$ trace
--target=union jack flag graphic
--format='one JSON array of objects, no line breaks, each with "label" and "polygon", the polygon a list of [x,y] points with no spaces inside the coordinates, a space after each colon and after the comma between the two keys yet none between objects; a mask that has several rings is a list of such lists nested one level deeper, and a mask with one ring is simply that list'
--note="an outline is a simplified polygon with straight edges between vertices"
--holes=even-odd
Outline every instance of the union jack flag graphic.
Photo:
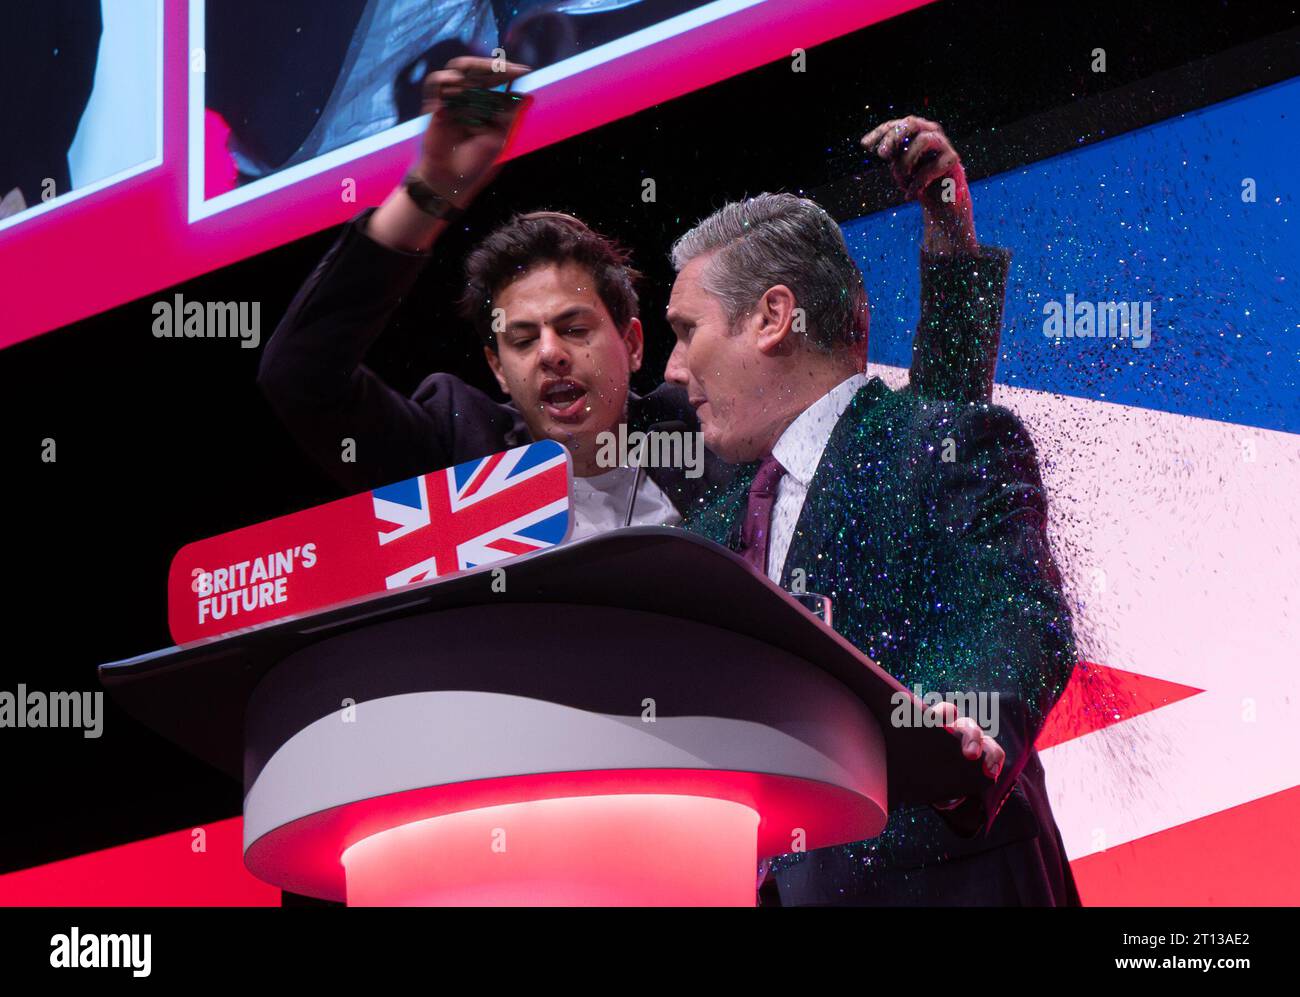
[{"label": "union jack flag graphic", "polygon": [[376,489],[372,494],[386,588],[392,588],[557,545],[566,539],[570,526],[570,508],[566,476],[567,456],[562,446],[552,441],[542,441]]},{"label": "union jack flag graphic", "polygon": [[564,543],[571,531],[570,456],[560,444],[546,440],[418,476],[185,546],[174,558],[169,576],[169,627],[178,644],[318,611],[330,606]]}]

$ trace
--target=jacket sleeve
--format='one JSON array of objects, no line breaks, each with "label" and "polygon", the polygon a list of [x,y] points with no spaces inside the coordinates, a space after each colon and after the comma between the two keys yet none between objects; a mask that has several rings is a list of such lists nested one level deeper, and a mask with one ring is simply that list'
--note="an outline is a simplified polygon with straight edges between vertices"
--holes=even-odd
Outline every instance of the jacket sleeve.
[{"label": "jacket sleeve", "polygon": [[[449,406],[450,387],[433,378],[422,385],[416,399],[408,398],[387,385],[361,362],[424,267],[429,255],[392,250],[370,239],[364,231],[369,209],[351,222],[305,282],[263,352],[257,378],[260,389],[288,431],[322,469],[349,491],[359,491],[452,464],[453,418],[437,419],[437,401]],[[355,441],[353,462],[342,460],[345,439]]]},{"label": "jacket sleeve", "polygon": [[[1077,660],[1071,616],[1046,533],[1047,503],[1032,442],[1022,423],[1006,409],[985,404],[961,408],[946,406],[947,414],[934,427],[932,469],[926,489],[927,523],[934,553],[919,563],[922,619],[913,648],[915,674],[926,677],[927,691],[993,694],[988,705],[996,704],[997,741],[1007,754],[1002,770],[981,796],[968,797],[958,808],[940,813],[954,831],[968,837],[988,832],[1020,774],[1046,718],[1068,682]],[[941,459],[945,441],[955,447],[951,462]]]},{"label": "jacket sleeve", "polygon": [[1006,282],[1011,256],[1010,250],[994,247],[981,247],[977,255],[944,256],[921,254],[921,292],[920,319],[915,333],[909,385],[918,396],[928,399],[968,402],[990,401],[999,350]]}]

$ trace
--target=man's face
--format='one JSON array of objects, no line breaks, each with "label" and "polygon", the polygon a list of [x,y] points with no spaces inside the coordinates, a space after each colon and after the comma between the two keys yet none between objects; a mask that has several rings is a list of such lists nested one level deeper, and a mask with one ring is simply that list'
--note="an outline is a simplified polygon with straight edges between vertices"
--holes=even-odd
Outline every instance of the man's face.
[{"label": "man's face", "polygon": [[667,317],[677,339],[665,371],[665,380],[685,386],[690,403],[696,408],[705,445],[725,460],[738,464],[763,457],[775,436],[774,427],[781,417],[770,404],[773,387],[765,383],[772,372],[759,345],[761,316],[742,317],[735,329],[730,328],[722,302],[700,285],[700,278],[711,257],[707,255],[693,259],[680,271],[672,289]]},{"label": "man's face", "polygon": [[641,367],[643,343],[640,321],[633,318],[625,335],[620,334],[598,294],[591,273],[576,263],[545,264],[532,268],[497,294],[495,305],[504,310],[504,330],[496,334],[497,350],[486,349],[487,359],[501,387],[515,402],[535,439],[549,438],[569,447],[579,473],[595,473],[595,441],[598,434],[615,430],[623,416],[631,373]]}]

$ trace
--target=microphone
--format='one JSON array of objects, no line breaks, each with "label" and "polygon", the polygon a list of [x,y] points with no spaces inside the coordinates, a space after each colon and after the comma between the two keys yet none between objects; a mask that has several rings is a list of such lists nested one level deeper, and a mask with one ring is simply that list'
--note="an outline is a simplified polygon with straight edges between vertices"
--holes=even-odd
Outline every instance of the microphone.
[{"label": "microphone", "polygon": [[645,458],[651,435],[660,432],[685,432],[688,428],[685,423],[679,420],[666,420],[649,425],[647,432],[638,449],[635,460],[636,468],[633,484],[626,508],[624,527],[630,526],[633,518],[635,502],[645,474]]},{"label": "microphone", "polygon": [[743,544],[743,517],[734,521],[730,530],[726,538],[725,545],[731,551],[738,554],[742,552]]}]

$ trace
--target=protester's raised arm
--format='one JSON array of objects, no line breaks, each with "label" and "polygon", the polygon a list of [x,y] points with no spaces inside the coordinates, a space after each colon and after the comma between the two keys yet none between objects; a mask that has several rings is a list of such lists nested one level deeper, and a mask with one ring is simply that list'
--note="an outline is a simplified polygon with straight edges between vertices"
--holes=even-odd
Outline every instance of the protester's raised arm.
[{"label": "protester's raised arm", "polygon": [[456,414],[449,398],[450,382],[426,382],[426,396],[417,401],[394,390],[361,362],[428,261],[430,248],[447,223],[448,212],[463,209],[490,180],[522,103],[486,89],[519,78],[527,67],[470,57],[455,59],[425,80],[426,110],[431,117],[411,172],[378,209],[362,213],[344,232],[300,290],[266,348],[258,373],[258,384],[283,423],[301,446],[338,482],[357,491],[453,463]]},{"label": "protester's raised arm", "polygon": [[379,245],[363,233],[369,211],[351,222],[302,286],[265,348],[256,378],[261,391],[294,439],[333,479],[356,492],[446,464],[449,455],[439,429],[419,405],[387,385],[361,361],[387,326],[392,314],[427,262],[426,255],[400,252]]},{"label": "protester's raised arm", "polygon": [[406,179],[397,186],[368,222],[367,234],[382,246],[403,251],[427,252],[447,224],[446,212],[462,212],[494,176],[511,131],[529,98],[495,91],[490,88],[513,82],[529,70],[526,66],[477,57],[459,57],[425,79],[423,109],[430,117],[416,161]]}]

